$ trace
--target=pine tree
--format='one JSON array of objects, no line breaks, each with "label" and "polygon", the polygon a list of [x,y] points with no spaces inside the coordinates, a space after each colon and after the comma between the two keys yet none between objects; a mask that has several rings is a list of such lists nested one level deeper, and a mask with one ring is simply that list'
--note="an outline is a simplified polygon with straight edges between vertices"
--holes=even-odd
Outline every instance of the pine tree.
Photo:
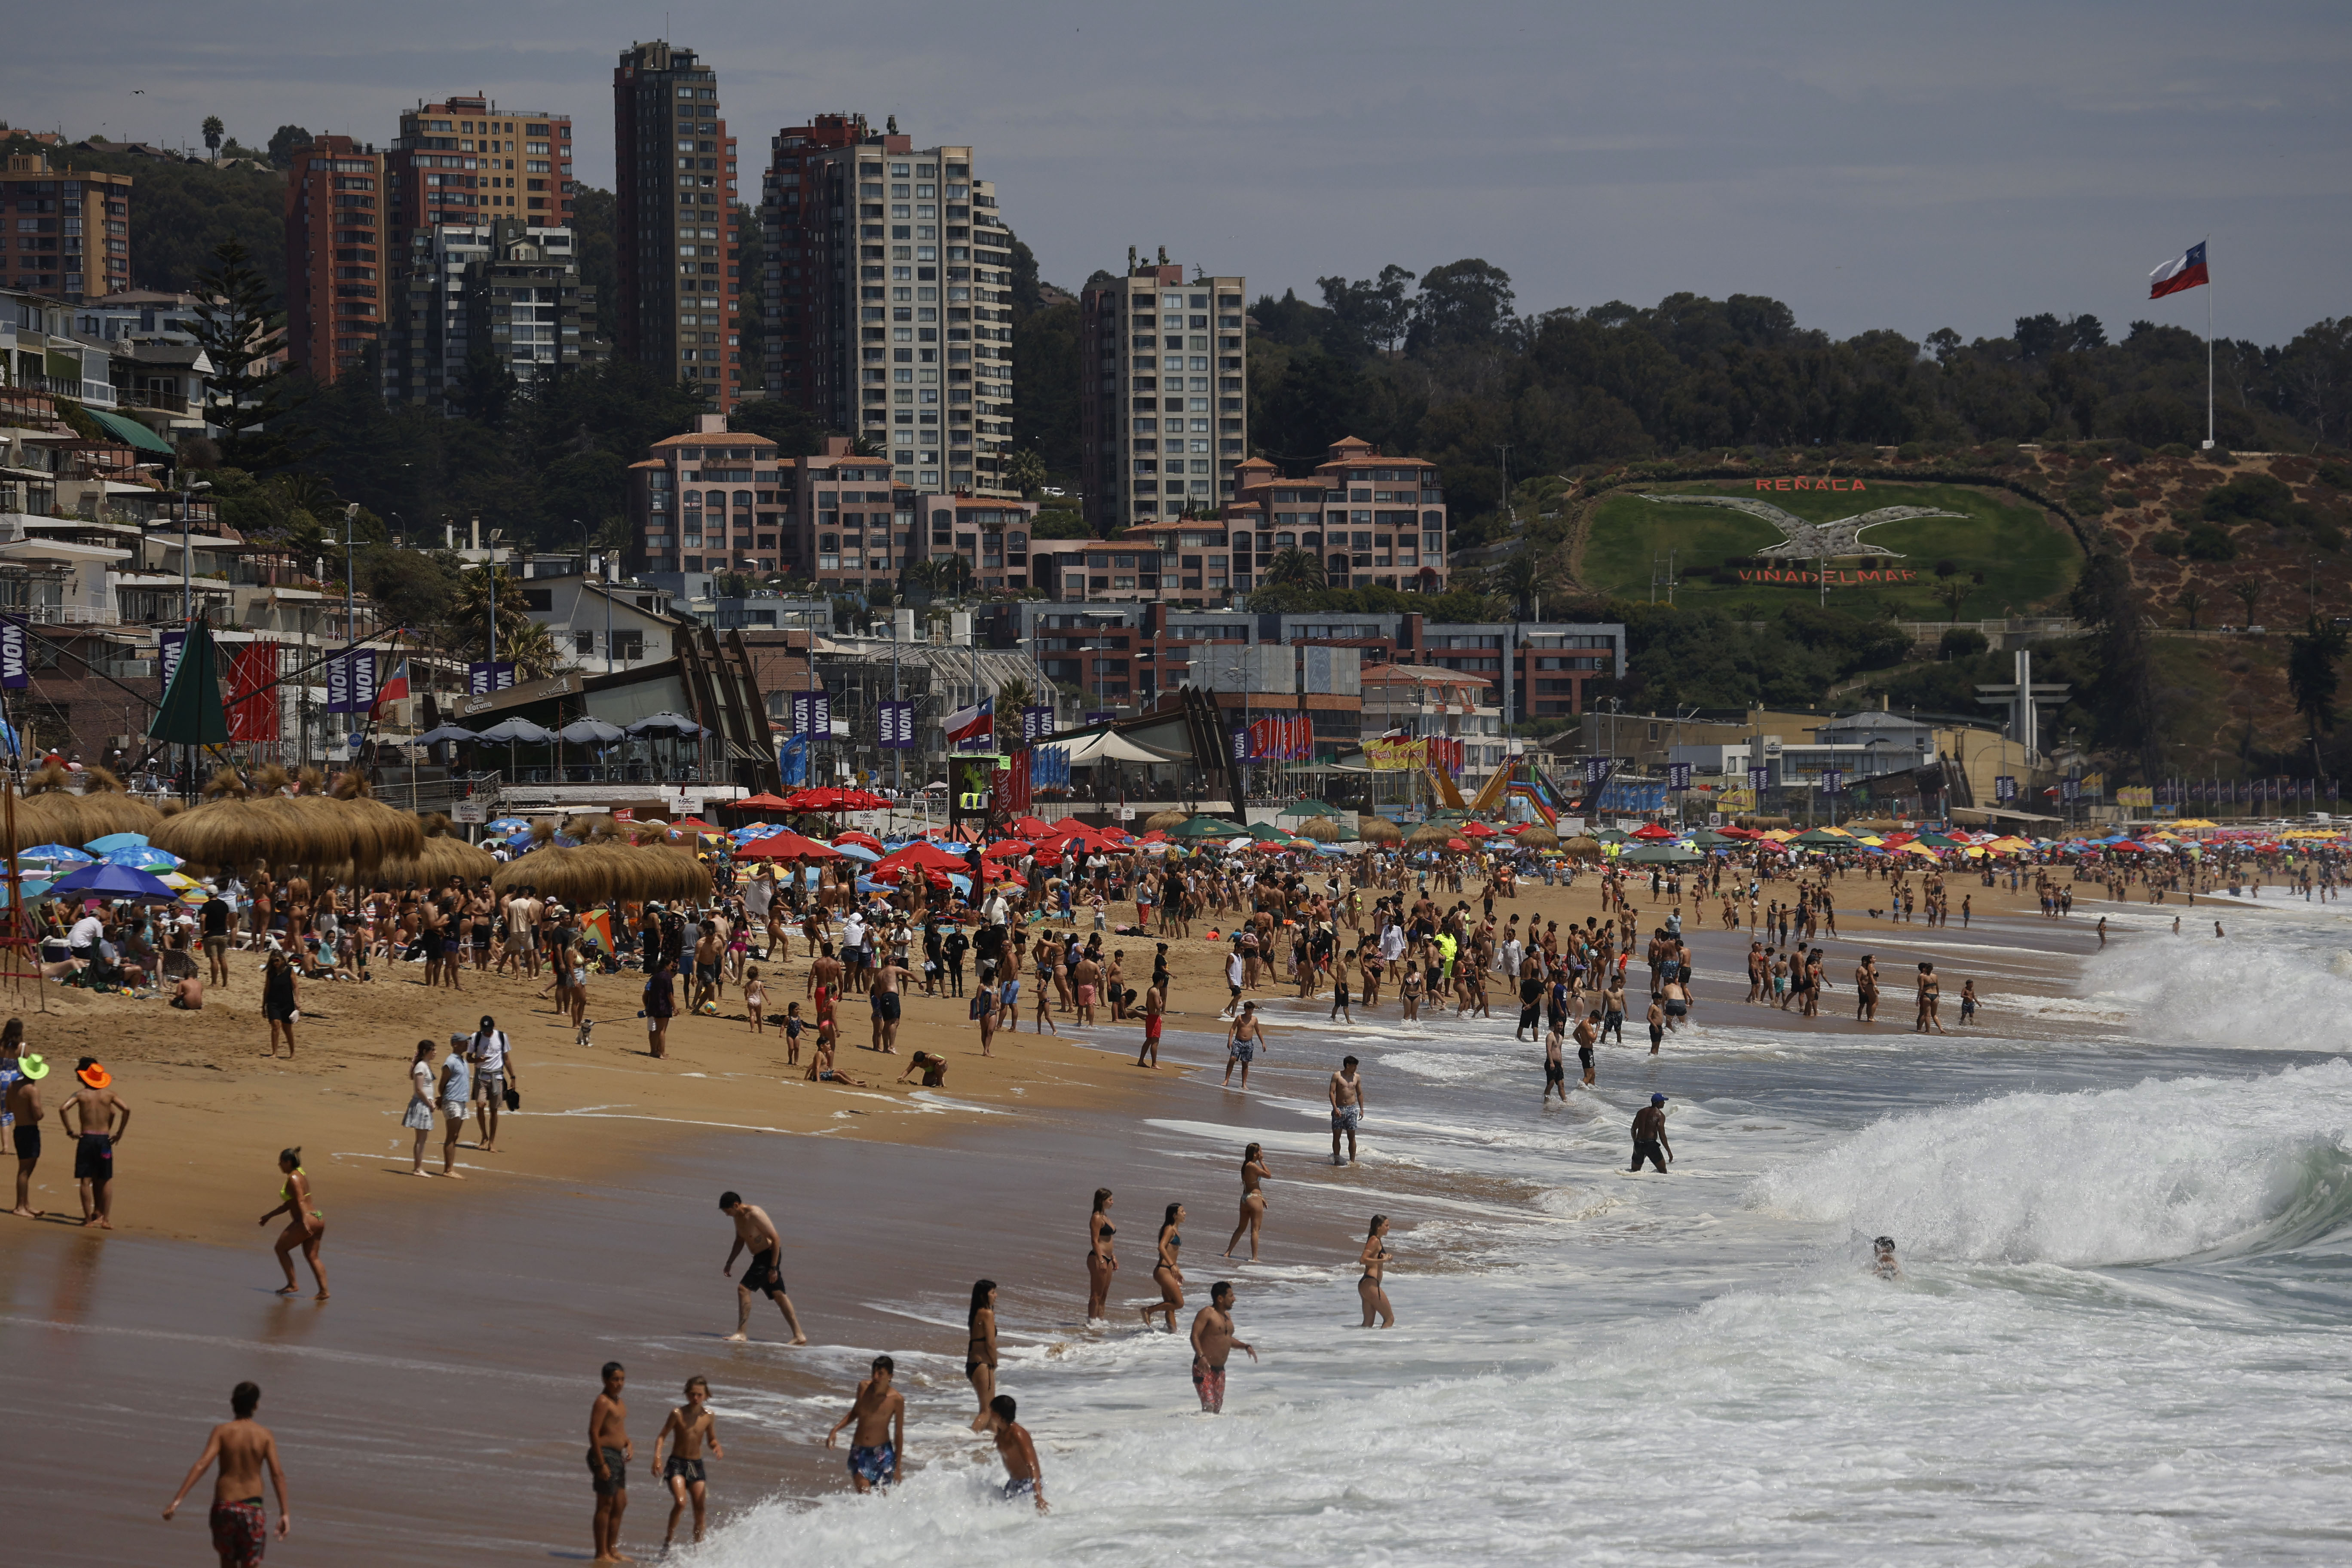
[{"label": "pine tree", "polygon": [[284,347],[285,317],[262,274],[249,263],[244,246],[231,239],[215,248],[215,267],[196,279],[194,290],[201,297],[193,332],[214,368],[207,380],[206,418],[226,431],[221,445],[225,463],[254,473],[289,467],[299,457],[282,423],[299,401],[273,357]]}]

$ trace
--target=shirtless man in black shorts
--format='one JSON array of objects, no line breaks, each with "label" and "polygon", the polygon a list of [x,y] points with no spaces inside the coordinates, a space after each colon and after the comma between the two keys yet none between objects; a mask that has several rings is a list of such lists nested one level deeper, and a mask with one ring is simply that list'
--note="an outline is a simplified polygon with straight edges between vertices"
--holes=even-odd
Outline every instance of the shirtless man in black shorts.
[{"label": "shirtless man in black shorts", "polygon": [[736,1192],[730,1191],[722,1194],[719,1205],[735,1224],[736,1239],[722,1268],[722,1274],[731,1273],[737,1256],[748,1248],[752,1256],[738,1286],[739,1321],[737,1331],[727,1338],[738,1342],[748,1340],[747,1326],[754,1293],[768,1295],[778,1305],[793,1333],[792,1345],[807,1344],[780,1269],[782,1237],[764,1210],[745,1203]]}]

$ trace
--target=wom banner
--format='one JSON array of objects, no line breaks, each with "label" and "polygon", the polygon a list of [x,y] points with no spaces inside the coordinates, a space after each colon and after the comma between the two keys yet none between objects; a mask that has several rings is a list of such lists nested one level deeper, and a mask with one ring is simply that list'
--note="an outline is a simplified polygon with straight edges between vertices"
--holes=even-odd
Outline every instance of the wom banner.
[{"label": "wom banner", "polygon": [[0,689],[24,689],[29,683],[29,635],[27,624],[24,619],[13,616],[0,616]]},{"label": "wom banner", "polygon": [[1022,710],[1022,741],[1024,745],[1050,736],[1055,731],[1055,710],[1051,705],[1024,706]]},{"label": "wom banner", "polygon": [[911,700],[890,700],[879,702],[877,716],[878,745],[885,749],[912,749],[915,745],[915,703]]},{"label": "wom banner", "polygon": [[362,713],[371,712],[376,701],[376,674],[375,649],[359,648],[331,656],[326,662],[328,700],[324,711]]},{"label": "wom banner", "polygon": [[792,694],[792,731],[797,735],[827,736],[831,734],[830,694],[823,690],[796,692]]},{"label": "wom banner", "polygon": [[516,683],[516,665],[511,661],[473,661],[468,666],[468,696],[479,696],[512,688]]}]

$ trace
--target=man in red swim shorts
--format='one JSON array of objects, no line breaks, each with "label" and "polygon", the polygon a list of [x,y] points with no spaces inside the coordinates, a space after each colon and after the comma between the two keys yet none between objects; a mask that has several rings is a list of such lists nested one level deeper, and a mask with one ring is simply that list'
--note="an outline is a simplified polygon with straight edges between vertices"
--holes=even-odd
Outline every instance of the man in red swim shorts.
[{"label": "man in red swim shorts", "polygon": [[1136,1065],[1157,1068],[1159,1047],[1163,1027],[1165,1008],[1165,979],[1156,973],[1143,998],[1144,1038]]},{"label": "man in red swim shorts", "polygon": [[213,1427],[205,1448],[162,1516],[168,1521],[207,1468],[219,1465],[210,1518],[213,1543],[223,1568],[252,1568],[262,1562],[268,1533],[262,1479],[265,1468],[276,1490],[279,1507],[278,1535],[283,1541],[291,1526],[288,1491],[273,1434],[253,1419],[261,1393],[257,1384],[247,1381],[236,1385],[231,1395],[234,1420]]}]

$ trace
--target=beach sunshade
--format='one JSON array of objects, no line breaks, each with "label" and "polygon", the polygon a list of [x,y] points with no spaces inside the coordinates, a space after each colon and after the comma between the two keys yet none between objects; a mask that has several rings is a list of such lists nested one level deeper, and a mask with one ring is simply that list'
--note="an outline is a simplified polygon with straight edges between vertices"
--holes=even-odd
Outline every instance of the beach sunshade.
[{"label": "beach sunshade", "polygon": [[874,836],[860,830],[851,829],[837,835],[830,841],[836,847],[854,845],[868,848],[879,853],[884,848],[881,841]]},{"label": "beach sunshade", "polygon": [[1223,839],[1244,836],[1244,830],[1238,825],[1225,820],[1205,816],[1194,816],[1167,831],[1171,839],[1212,838]]},{"label": "beach sunshade", "polygon": [[698,735],[702,727],[682,714],[664,710],[638,720],[625,727],[629,735],[643,735],[658,732],[672,732],[683,736]]},{"label": "beach sunshade", "polygon": [[836,854],[868,862],[878,862],[882,857],[880,851],[855,842],[834,845]]},{"label": "beach sunshade", "polygon": [[1670,840],[1675,837],[1674,831],[1654,822],[1635,830],[1629,837],[1637,839],[1654,842]]},{"label": "beach sunshade", "polygon": [[79,866],[91,862],[97,858],[73,847],[57,844],[45,844],[20,850],[17,855],[18,860],[57,865]]},{"label": "beach sunshade", "polygon": [[502,834],[519,831],[528,831],[530,823],[528,819],[507,816],[486,824],[486,831],[492,834]]},{"label": "beach sunshade", "polygon": [[1485,837],[1496,836],[1497,830],[1483,822],[1473,822],[1465,826],[1462,830],[1463,836],[1470,837]]},{"label": "beach sunshade", "polygon": [[788,801],[768,793],[763,792],[734,801],[719,803],[725,809],[767,811],[782,811],[790,809]]},{"label": "beach sunshade", "polygon": [[969,869],[965,858],[926,842],[919,842],[891,852],[877,865],[883,867],[915,866],[928,870],[958,871]]},{"label": "beach sunshade", "polygon": [[479,732],[478,739],[483,742],[499,744],[546,744],[553,742],[554,733],[527,720],[517,717],[506,720]]},{"label": "beach sunshade", "polygon": [[1309,799],[1286,805],[1277,813],[1280,817],[1309,818],[1313,817],[1334,818],[1339,814],[1335,808],[1319,800]]},{"label": "beach sunshade", "polygon": [[1032,851],[1035,846],[1023,840],[1010,839],[993,844],[982,852],[984,859],[998,860],[1016,858]]},{"label": "beach sunshade", "polygon": [[182,864],[180,858],[162,849],[142,844],[111,850],[102,857],[105,863],[159,873],[174,870]]},{"label": "beach sunshade", "polygon": [[100,863],[83,867],[51,883],[50,894],[78,893],[104,898],[148,898],[169,900],[177,896],[175,890],[151,873],[131,868]]},{"label": "beach sunshade", "polygon": [[448,742],[469,742],[478,739],[477,732],[455,724],[446,723],[414,738],[404,743],[415,745],[431,745]]},{"label": "beach sunshade", "polygon": [[739,854],[739,858],[745,860],[788,860],[840,858],[841,852],[819,842],[787,830],[764,837],[745,847]]},{"label": "beach sunshade", "polygon": [[584,717],[564,726],[556,732],[564,742],[576,745],[605,744],[620,741],[626,737],[627,731],[620,727],[593,717]]},{"label": "beach sunshade", "polygon": [[90,840],[83,847],[90,855],[102,858],[115,851],[134,847],[144,847],[148,846],[146,835],[135,833],[115,833]]}]

